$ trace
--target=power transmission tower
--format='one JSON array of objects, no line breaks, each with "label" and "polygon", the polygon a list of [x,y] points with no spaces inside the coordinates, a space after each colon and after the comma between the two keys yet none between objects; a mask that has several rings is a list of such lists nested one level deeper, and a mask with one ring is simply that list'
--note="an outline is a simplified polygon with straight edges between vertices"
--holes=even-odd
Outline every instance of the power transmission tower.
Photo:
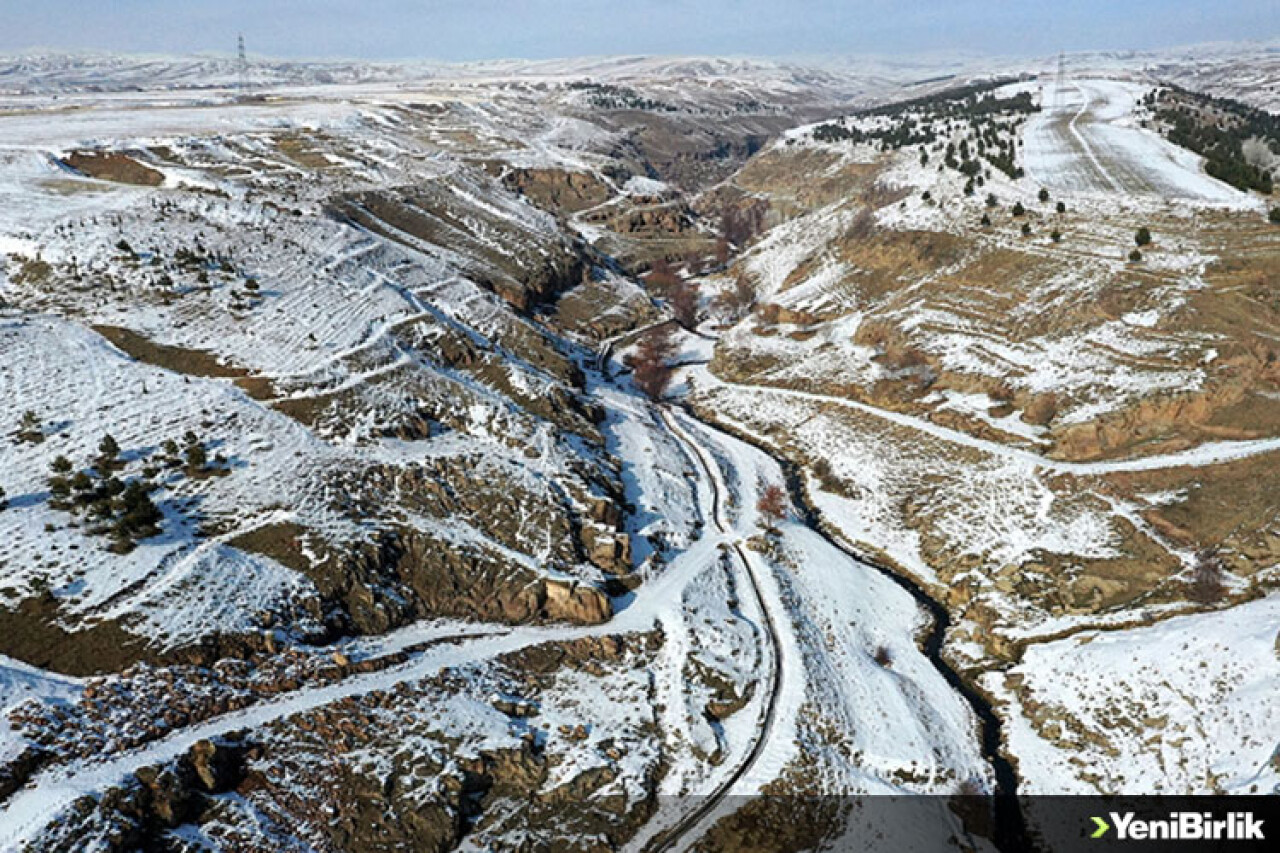
[{"label": "power transmission tower", "polygon": [[238,35],[237,64],[237,73],[238,83],[237,87],[240,95],[244,94],[247,83],[247,77],[248,65],[244,37],[242,33]]},{"label": "power transmission tower", "polygon": [[1060,110],[1064,102],[1064,93],[1066,85],[1065,52],[1060,52],[1058,60],[1057,74],[1056,74],[1053,104],[1055,111]]}]

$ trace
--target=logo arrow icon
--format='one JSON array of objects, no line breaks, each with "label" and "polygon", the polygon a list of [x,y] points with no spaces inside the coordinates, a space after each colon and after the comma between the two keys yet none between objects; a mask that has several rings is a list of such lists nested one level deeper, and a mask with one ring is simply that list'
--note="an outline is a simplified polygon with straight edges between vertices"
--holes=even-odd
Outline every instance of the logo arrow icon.
[{"label": "logo arrow icon", "polygon": [[1097,827],[1090,837],[1094,839],[1102,837],[1110,828],[1109,824],[1103,819],[1094,815],[1091,819]]}]

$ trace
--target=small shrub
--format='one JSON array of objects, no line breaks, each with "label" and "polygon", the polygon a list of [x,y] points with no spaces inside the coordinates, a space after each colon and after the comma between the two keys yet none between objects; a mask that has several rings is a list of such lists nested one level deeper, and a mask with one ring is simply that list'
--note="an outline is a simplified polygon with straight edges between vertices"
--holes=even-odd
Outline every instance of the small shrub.
[{"label": "small shrub", "polygon": [[1062,233],[1057,229],[1053,229],[1050,234],[1051,240],[1055,243],[1059,243],[1062,238]]},{"label": "small shrub", "polygon": [[1132,263],[1138,263],[1142,261],[1143,257],[1141,251],[1135,248],[1128,255],[1128,260]]},{"label": "small shrub", "polygon": [[1021,227],[1021,234],[1025,237],[1030,236],[1031,232],[1031,228],[1030,223],[1024,222]]},{"label": "small shrub", "polygon": [[1269,215],[1269,221],[1274,224],[1280,224],[1280,206],[1271,208]]},{"label": "small shrub", "polygon": [[1056,212],[1060,214],[1065,214],[1067,209],[1064,202],[1058,201],[1056,205]]},{"label": "small shrub", "polygon": [[1226,593],[1224,564],[1216,548],[1206,548],[1197,552],[1193,568],[1191,585],[1189,595],[1193,601],[1203,604],[1210,604],[1220,601]]},{"label": "small shrub", "polygon": [[1139,228],[1135,234],[1135,242],[1138,247],[1143,247],[1148,245],[1151,243],[1152,237],[1151,233],[1147,227],[1145,226]]},{"label": "small shrub", "polygon": [[1025,213],[1025,209],[1021,202],[1016,202],[1012,208],[1012,215],[1015,217],[1022,217]]},{"label": "small shrub", "polygon": [[1039,189],[1038,198],[1041,203],[1048,202],[1050,198],[1050,194],[1048,190],[1044,188]]},{"label": "small shrub", "polygon": [[878,645],[874,651],[873,658],[877,664],[884,668],[890,668],[893,664],[894,660],[891,651],[884,645]]}]

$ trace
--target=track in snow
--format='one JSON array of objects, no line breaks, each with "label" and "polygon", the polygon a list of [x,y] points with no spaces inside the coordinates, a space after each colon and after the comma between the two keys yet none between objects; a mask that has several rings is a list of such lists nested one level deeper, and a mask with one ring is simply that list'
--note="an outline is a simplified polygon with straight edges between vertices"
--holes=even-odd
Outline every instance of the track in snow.
[{"label": "track in snow", "polygon": [[[751,748],[737,769],[720,784],[715,791],[701,799],[699,806],[657,836],[645,849],[654,853],[675,850],[711,816],[733,789],[749,772],[763,753],[774,728],[785,665],[775,620],[748,558],[741,545],[735,541],[732,548],[743,568],[764,619],[764,625],[772,652],[769,692],[763,716]],[[717,463],[708,459],[705,449],[675,424],[668,411],[663,409],[660,414],[672,435],[683,444],[702,470],[712,488],[712,522],[722,534],[730,534],[733,528],[722,519],[720,510],[723,503],[720,479],[713,474],[712,467]]]},{"label": "track in snow", "polygon": [[892,411],[845,398],[782,387],[728,382],[717,378],[716,383],[726,387],[750,392],[788,397],[849,408],[931,436],[935,438],[1050,471],[1083,476],[1158,470],[1180,467],[1204,467],[1280,451],[1280,437],[1206,443],[1179,452],[1142,457],[1092,462],[1073,462],[1053,459],[1036,453],[972,435],[917,416]]},{"label": "track in snow", "polygon": [[1022,142],[1022,158],[1028,177],[1049,189],[1069,193],[1119,193],[1227,204],[1247,202],[1247,196],[1203,173],[1198,156],[1169,142],[1152,131],[1140,127],[1134,113],[1139,99],[1150,86],[1107,80],[1075,80],[1058,94],[1052,84],[1045,87],[1043,111],[1027,122]]}]

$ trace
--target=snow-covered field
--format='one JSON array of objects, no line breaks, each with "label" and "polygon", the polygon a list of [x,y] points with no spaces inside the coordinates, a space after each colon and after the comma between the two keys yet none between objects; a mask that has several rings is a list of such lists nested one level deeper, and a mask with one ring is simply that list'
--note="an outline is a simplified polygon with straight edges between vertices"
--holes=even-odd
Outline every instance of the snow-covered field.
[{"label": "snow-covered field", "polygon": [[1134,83],[1097,79],[1077,79],[1066,83],[1060,92],[1054,83],[1045,84],[1042,95],[1043,111],[1028,122],[1023,141],[1023,156],[1028,177],[1051,190],[1068,193],[1117,193],[1146,195],[1162,199],[1184,199],[1228,205],[1249,204],[1245,194],[1203,173],[1199,157],[1138,126],[1134,112],[1138,101],[1151,87]]},{"label": "snow-covered field", "polygon": [[1008,748],[1020,764],[1026,793],[1280,794],[1280,773],[1275,760],[1280,748],[1280,595],[1275,594],[1223,611],[1173,618],[1155,625],[1114,632],[1093,630],[1066,639],[1031,646],[1021,662],[1004,674],[990,674],[985,683],[1008,704]]}]

